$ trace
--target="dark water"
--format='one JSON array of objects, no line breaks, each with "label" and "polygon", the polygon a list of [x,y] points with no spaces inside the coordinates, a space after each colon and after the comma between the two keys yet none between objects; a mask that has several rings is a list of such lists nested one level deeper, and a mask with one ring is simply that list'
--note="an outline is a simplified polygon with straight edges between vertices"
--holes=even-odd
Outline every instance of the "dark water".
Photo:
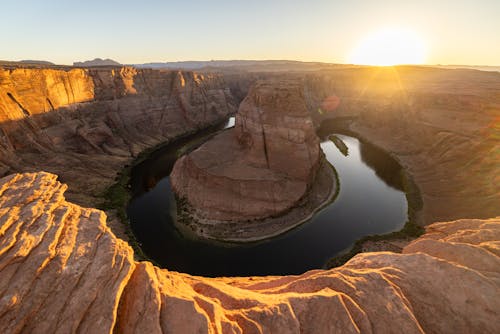
[{"label": "dark water", "polygon": [[[314,216],[310,221],[283,235],[263,242],[241,245],[216,245],[182,238],[175,229],[172,222],[176,213],[175,199],[171,191],[168,176],[176,159],[177,151],[190,144],[189,139],[169,146],[152,154],[149,159],[134,168],[132,172],[131,184],[134,197],[129,204],[128,213],[132,228],[145,253],[165,268],[175,271],[207,276],[224,276],[298,274],[311,269],[321,268],[326,261],[352,245],[356,240],[366,235],[387,233],[401,229],[407,219],[407,204],[405,195],[402,191],[400,176],[401,168],[392,158],[380,150],[351,136],[338,135],[348,147],[349,155],[345,157],[327,138],[320,144],[329,162],[335,166],[340,180],[340,189],[337,199]],[[191,139],[198,143],[203,142],[205,133]]]}]

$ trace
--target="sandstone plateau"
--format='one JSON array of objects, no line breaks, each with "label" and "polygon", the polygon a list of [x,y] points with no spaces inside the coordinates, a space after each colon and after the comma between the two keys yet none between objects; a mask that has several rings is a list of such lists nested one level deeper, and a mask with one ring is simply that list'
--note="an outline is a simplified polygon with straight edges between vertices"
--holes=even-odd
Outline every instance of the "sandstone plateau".
[{"label": "sandstone plateau", "polygon": [[[306,97],[317,124],[330,118],[347,120],[347,128],[368,141],[384,149],[397,159],[419,187],[422,203],[417,219],[422,224],[467,217],[486,218],[500,215],[500,73],[469,70],[449,70],[423,67],[399,66],[401,67],[344,69],[325,71],[320,74],[308,75],[305,81]],[[317,112],[318,108],[328,112]]]},{"label": "sandstone plateau", "polygon": [[169,333],[429,333],[497,333],[500,319],[500,218],[486,220],[468,219],[427,225],[427,233],[404,248],[403,254],[384,252],[359,254],[342,267],[329,270],[313,270],[297,276],[279,277],[211,278],[195,277],[158,268],[147,262],[134,262],[132,249],[124,242],[116,238],[106,224],[106,215],[100,210],[83,208],[65,200],[64,193],[67,187],[56,180],[56,175],[43,173],[16,174],[0,179],[0,332],[5,333]]},{"label": "sandstone plateau", "polygon": [[[138,70],[130,67],[89,69],[59,68],[18,68],[10,65],[0,69],[0,176],[0,227],[0,333],[134,332],[139,333],[331,333],[497,333],[500,326],[500,204],[500,73],[415,67],[373,68],[340,68],[304,73],[199,73],[176,71]],[[412,177],[420,190],[422,205],[415,215],[427,233],[404,247],[401,254],[383,252],[359,254],[339,269],[309,271],[299,276],[228,278],[201,278],[157,268],[148,262],[135,262],[132,249],[109,229],[110,221],[103,212],[77,205],[94,206],[123,166],[130,163],[143,150],[217,122],[232,114],[257,79],[295,80],[316,127],[332,120],[391,153]],[[244,130],[243,119],[255,120],[249,108],[233,133]],[[257,149],[252,157],[257,164],[264,162]],[[260,138],[250,126],[248,138]]]},{"label": "sandstone plateau", "polygon": [[69,185],[69,197],[82,205],[96,205],[102,193],[113,181],[118,171],[143,150],[223,120],[236,111],[237,105],[221,77],[215,74],[206,75],[180,71],[140,70],[129,67],[86,69],[16,68],[0,68],[0,176],[19,171],[34,171],[43,170],[55,173]]},{"label": "sandstone plateau", "polygon": [[[329,199],[335,186],[333,173],[323,158],[313,124],[305,102],[301,82],[281,80],[269,80],[256,82],[241,104],[236,117],[235,127],[219,134],[192,152],[179,159],[174,166],[171,176],[172,186],[178,196],[188,201],[190,218],[186,224],[198,236],[222,240],[257,240],[284,232],[306,218],[325,201]],[[263,221],[254,221],[277,217]]]}]

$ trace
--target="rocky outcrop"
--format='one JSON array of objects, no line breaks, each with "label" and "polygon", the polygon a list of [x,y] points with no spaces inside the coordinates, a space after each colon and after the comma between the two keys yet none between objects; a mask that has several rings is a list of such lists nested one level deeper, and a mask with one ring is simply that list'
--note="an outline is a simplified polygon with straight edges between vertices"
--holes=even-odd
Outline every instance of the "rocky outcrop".
[{"label": "rocky outcrop", "polygon": [[133,253],[127,244],[114,236],[106,225],[106,217],[103,212],[93,209],[88,209],[66,202],[63,195],[67,187],[58,182],[54,174],[40,173],[38,174],[17,174],[1,179],[0,184],[0,255],[0,332],[5,333],[29,332],[33,333],[78,332],[92,333],[111,332],[115,322],[116,311],[121,294],[135,267],[132,259]]},{"label": "rocky outcrop", "polygon": [[69,332],[106,333],[327,333],[497,333],[500,314],[500,218],[485,220],[467,219],[428,225],[426,234],[405,247],[402,254],[386,252],[359,254],[342,267],[329,270],[313,270],[297,276],[278,277],[212,278],[196,277],[160,269],[147,262],[134,262],[132,250],[127,244],[116,238],[106,225],[106,215],[99,210],[82,208],[66,201],[63,194],[67,186],[58,182],[52,173],[13,174],[0,180],[0,332],[7,334],[24,332],[37,333]]},{"label": "rocky outcrop", "polygon": [[[171,176],[172,185],[178,196],[186,200],[190,209],[189,213],[193,219],[187,222],[189,228],[199,236],[216,239],[233,240],[254,240],[267,237],[289,229],[309,215],[310,211],[304,210],[296,217],[290,216],[278,223],[265,222],[263,226],[253,221],[282,215],[297,206],[307,197],[311,189],[317,190],[322,187],[321,191],[314,193],[316,207],[328,199],[332,189],[331,169],[323,162],[317,137],[305,103],[300,82],[283,80],[269,80],[256,83],[240,106],[236,119],[235,127],[216,136],[189,154],[179,159],[174,166]],[[273,226],[270,232],[257,231],[266,225]],[[239,222],[253,220],[245,226]],[[314,188],[315,183],[321,184]]]},{"label": "rocky outcrop", "polygon": [[122,66],[121,64],[111,59],[106,58],[108,59],[94,58],[96,59],[85,61],[79,62],[75,62],[74,61],[73,66],[78,67],[87,67],[108,66]]},{"label": "rocky outcrop", "polygon": [[306,100],[317,124],[329,118],[335,118],[334,123],[342,119],[349,119],[349,128],[370,142],[386,150],[395,157],[418,185],[423,203],[419,218],[423,224],[466,217],[485,218],[500,215],[500,176],[498,169],[500,162],[500,73],[468,70],[450,70],[422,67],[407,67],[338,69],[308,76],[305,81]]},{"label": "rocky outcrop", "polygon": [[94,205],[104,189],[112,183],[117,172],[144,150],[158,144],[221,121],[236,111],[236,105],[222,78],[215,74],[202,75],[190,72],[149,70],[138,70],[128,67],[116,68],[84,69],[52,69],[0,68],[0,175],[21,171],[33,171],[44,170],[56,173],[69,184],[69,197],[81,204]]}]

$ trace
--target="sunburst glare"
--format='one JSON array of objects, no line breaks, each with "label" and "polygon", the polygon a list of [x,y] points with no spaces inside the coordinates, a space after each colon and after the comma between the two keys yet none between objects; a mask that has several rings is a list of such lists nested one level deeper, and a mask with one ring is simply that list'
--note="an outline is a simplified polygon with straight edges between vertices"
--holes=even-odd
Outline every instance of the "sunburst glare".
[{"label": "sunburst glare", "polygon": [[414,32],[410,30],[392,28],[377,31],[369,35],[359,42],[357,46],[352,52],[349,58],[349,62],[354,64],[387,66],[403,64],[421,64],[425,62],[426,54],[426,48],[424,43],[420,37]]}]

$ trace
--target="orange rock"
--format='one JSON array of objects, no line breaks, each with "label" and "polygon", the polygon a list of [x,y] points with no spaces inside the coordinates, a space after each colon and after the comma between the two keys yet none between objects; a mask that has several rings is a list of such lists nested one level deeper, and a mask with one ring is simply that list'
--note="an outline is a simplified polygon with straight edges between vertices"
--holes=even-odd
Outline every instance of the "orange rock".
[{"label": "orange rock", "polygon": [[[222,240],[257,240],[281,233],[301,222],[331,197],[333,180],[330,169],[322,159],[318,139],[304,99],[301,82],[286,80],[269,80],[256,83],[242,103],[236,116],[235,128],[219,134],[177,161],[170,176],[172,186],[177,195],[187,200],[189,213],[193,219],[187,225],[188,230],[201,237]],[[312,202],[308,197],[318,198],[315,203],[299,214],[289,212],[295,208]],[[279,223],[271,218],[282,216],[284,213],[291,213]],[[315,183],[324,183],[327,189],[318,192]],[[324,176],[320,181],[317,177],[318,173]],[[262,220],[257,223],[247,221]]]},{"label": "orange rock", "polygon": [[0,67],[0,176],[14,172],[44,170],[54,172],[66,181],[70,187],[69,196],[80,204],[95,205],[98,197],[113,181],[117,172],[143,150],[223,120],[236,110],[236,104],[219,74],[201,75],[189,72],[150,70],[127,67],[117,68],[72,69],[48,68],[41,69],[25,68],[9,69]]},{"label": "orange rock", "polygon": [[401,254],[382,252],[358,254],[342,267],[329,270],[314,270],[295,276],[216,278],[197,277],[157,268],[148,262],[134,263],[131,248],[113,235],[106,225],[106,216],[99,210],[82,208],[66,201],[63,196],[66,186],[58,182],[52,173],[13,174],[0,180],[0,332],[8,334],[24,332],[151,333],[402,333],[497,333],[500,314],[500,271],[498,249],[500,237],[500,217],[487,220],[464,220],[433,224],[427,227],[427,233],[407,246]]}]

